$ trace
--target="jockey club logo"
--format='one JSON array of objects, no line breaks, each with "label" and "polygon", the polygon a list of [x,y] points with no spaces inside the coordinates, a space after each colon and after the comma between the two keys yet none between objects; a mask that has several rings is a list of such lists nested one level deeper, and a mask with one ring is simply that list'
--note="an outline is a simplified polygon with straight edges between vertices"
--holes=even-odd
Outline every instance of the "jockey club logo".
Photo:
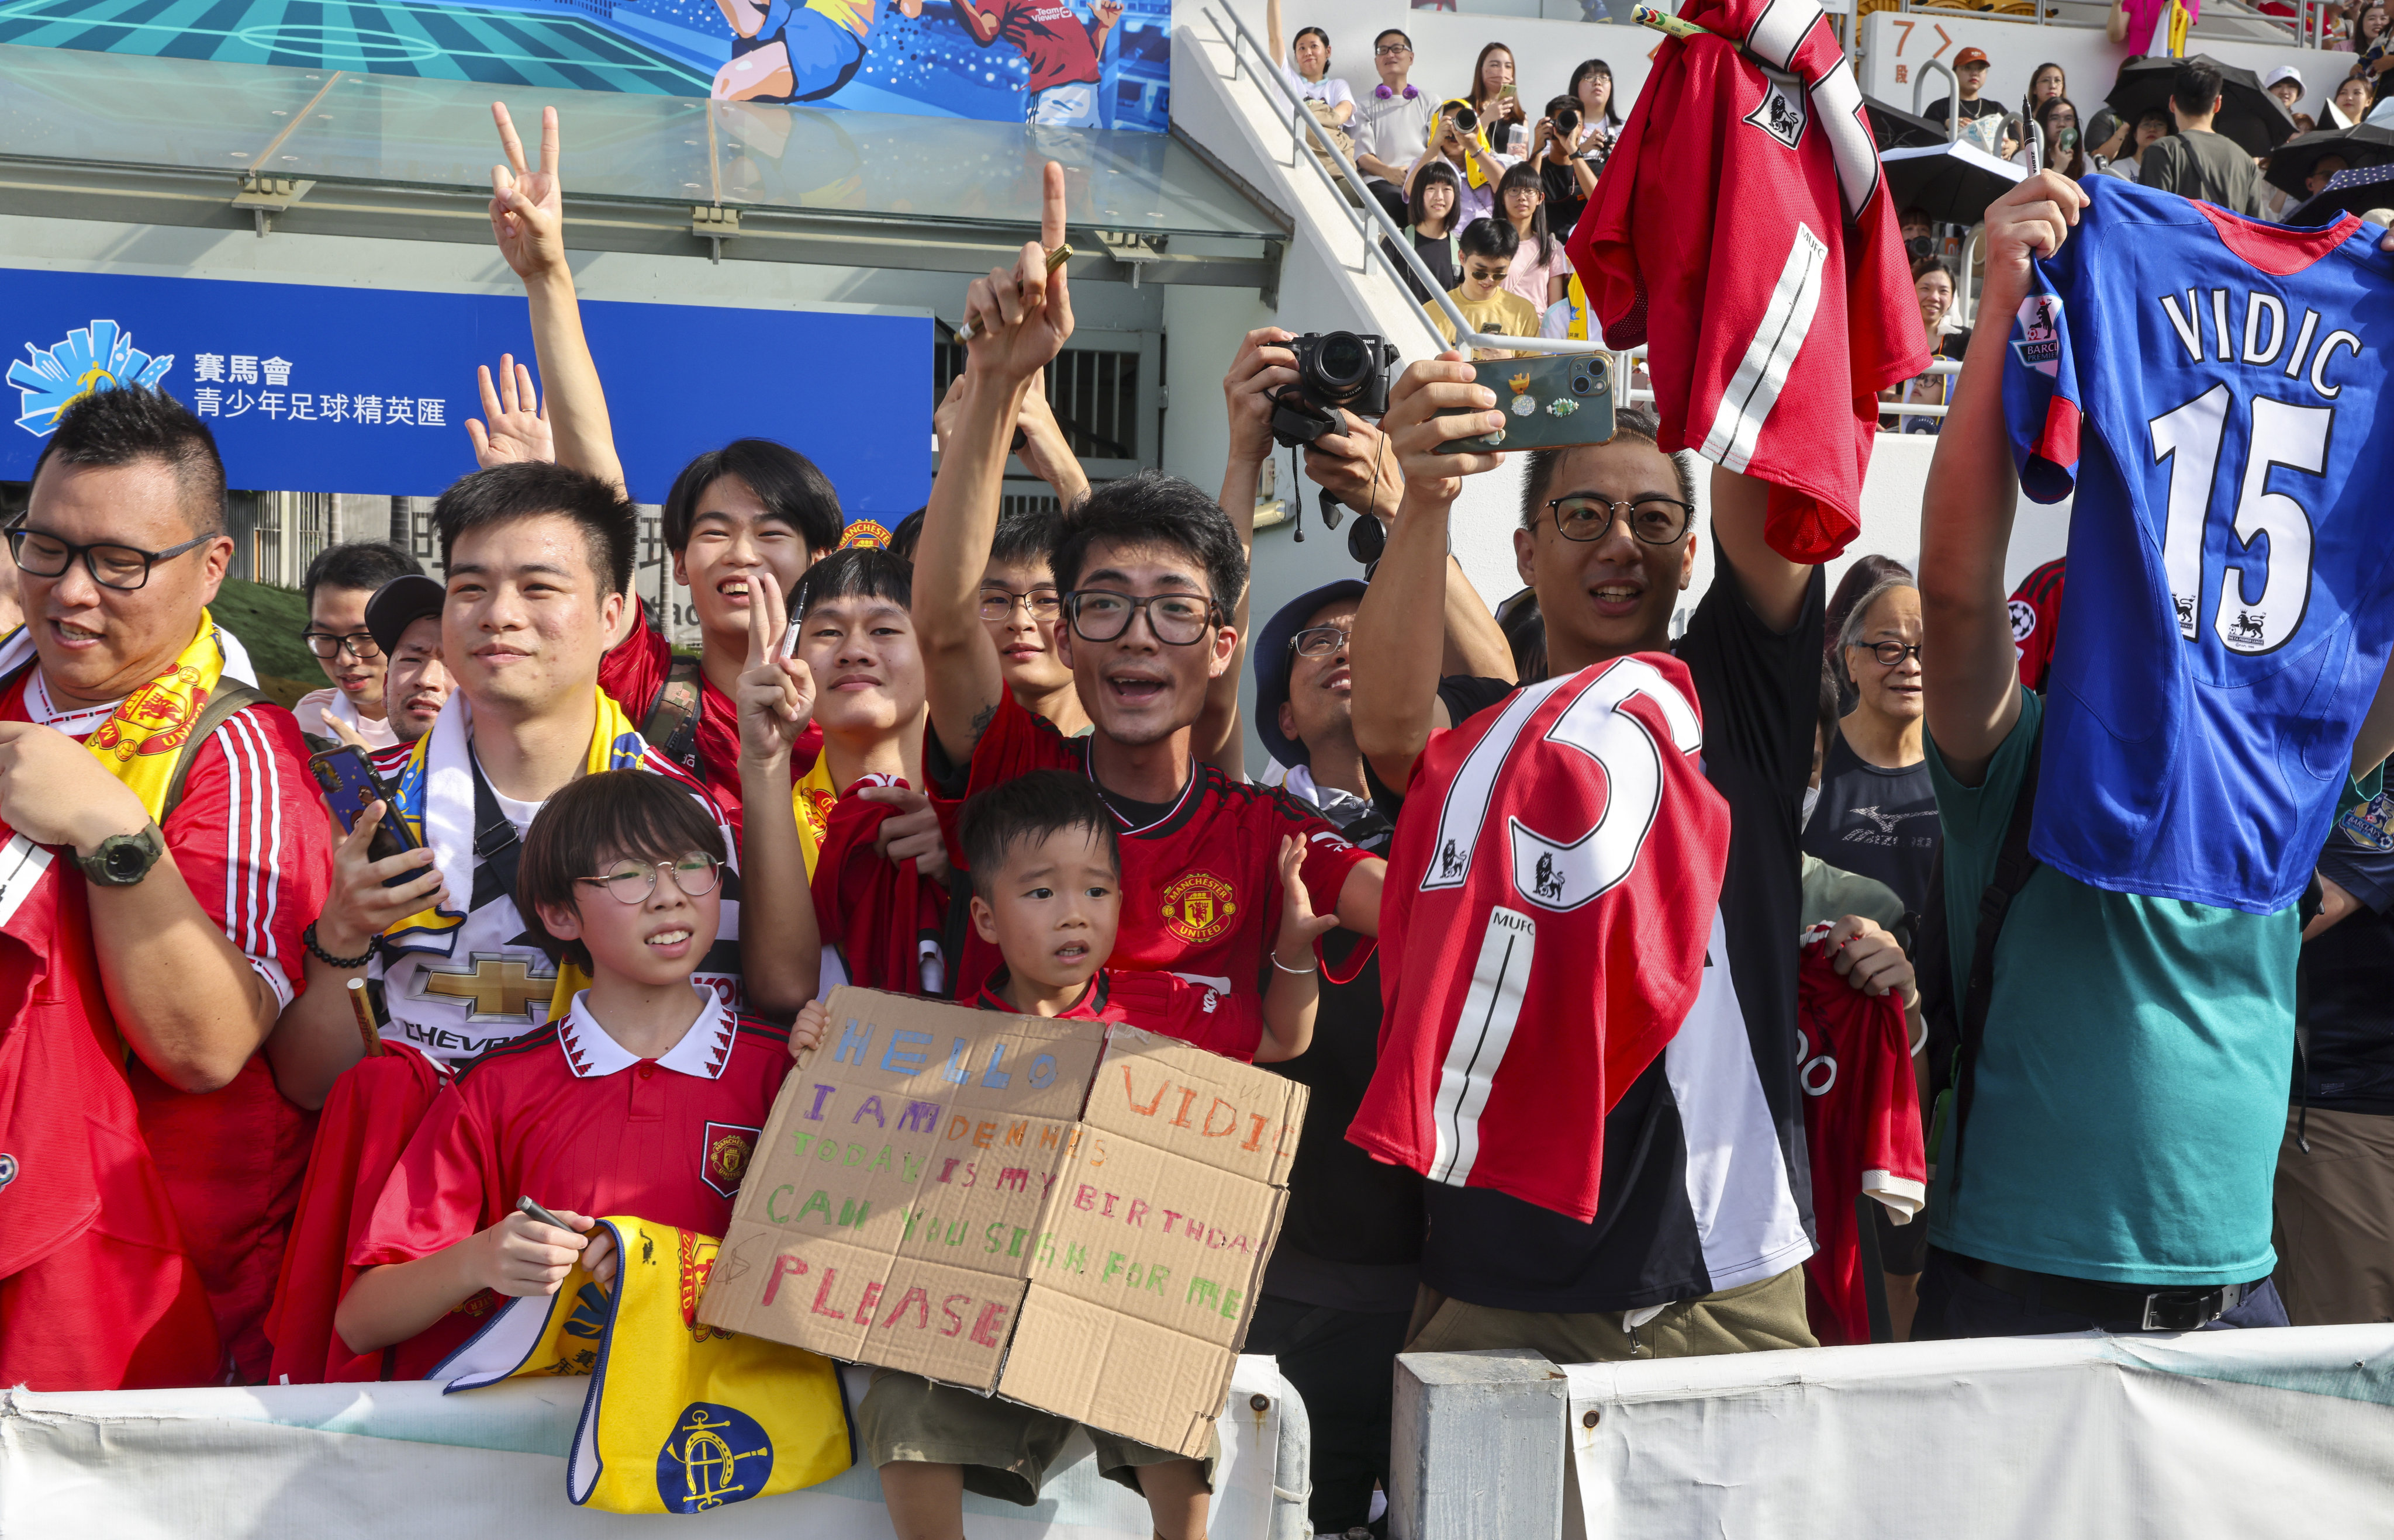
[{"label": "jockey club logo", "polygon": [[1793,150],[1798,146],[1808,123],[1808,109],[1802,83],[1796,77],[1766,69],[1762,71],[1765,83],[1763,98],[1744,120]]},{"label": "jockey club logo", "polygon": [[753,1497],[764,1489],[774,1461],[770,1439],[753,1418],[736,1408],[716,1403],[692,1402],[677,1418],[656,1461],[655,1477],[659,1496],[668,1513],[700,1512]]},{"label": "jockey club logo", "polygon": [[97,390],[129,385],[155,387],[175,364],[174,354],[153,356],[134,346],[130,333],[123,331],[113,320],[93,320],[87,327],[69,332],[63,339],[46,350],[25,342],[26,358],[10,362],[6,381],[20,393],[20,412],[16,424],[35,437],[46,437],[56,430],[58,414],[84,396]]},{"label": "jockey club logo", "polygon": [[761,1128],[710,1121],[704,1127],[701,1180],[725,1198],[736,1197]]},{"label": "jockey club logo", "polygon": [[1202,944],[1216,940],[1227,932],[1231,918],[1238,912],[1231,883],[1204,869],[1184,874],[1164,888],[1162,915],[1166,930],[1184,943]]}]

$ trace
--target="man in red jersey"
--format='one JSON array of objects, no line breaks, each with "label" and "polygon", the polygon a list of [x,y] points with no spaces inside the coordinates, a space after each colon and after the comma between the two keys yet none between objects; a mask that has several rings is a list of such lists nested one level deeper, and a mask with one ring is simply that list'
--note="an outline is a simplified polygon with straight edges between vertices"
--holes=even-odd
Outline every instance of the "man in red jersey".
[{"label": "man in red jersey", "polygon": [[[1023,709],[1006,689],[995,646],[978,616],[980,586],[999,510],[1000,481],[1022,383],[1057,356],[1073,329],[1064,271],[1049,276],[1041,245],[1029,244],[1012,275],[995,272],[973,284],[967,306],[980,332],[970,346],[960,424],[933,489],[916,556],[913,607],[929,689],[930,731],[924,761],[938,797],[953,801],[1033,768],[1085,773],[1108,801],[1123,831],[1124,918],[1111,965],[1130,970],[1167,970],[1230,992],[1260,991],[1282,895],[1275,857],[1283,835],[1308,840],[1303,880],[1320,907],[1353,932],[1377,933],[1381,863],[1282,791],[1249,786],[1197,760],[1197,727],[1217,689],[1233,699],[1248,529],[1190,484],[1151,475],[1110,484],[1072,514],[1052,562],[1066,620],[1056,638],[1095,729],[1072,740]],[[1065,239],[1064,176],[1053,163],[1047,168],[1043,238],[1049,248]],[[995,964],[993,948],[974,940],[959,961],[958,995],[971,998]]]},{"label": "man in red jersey", "polygon": [[2008,610],[2022,687],[2042,693],[2045,689],[2055,652],[2059,619],[2066,576],[2066,558],[2055,558],[2032,569],[2009,596]]},{"label": "man in red jersey", "polygon": [[302,929],[325,894],[325,838],[296,722],[277,706],[256,703],[225,717],[195,747],[188,742],[210,695],[226,688],[226,651],[208,612],[234,550],[223,528],[224,472],[208,429],[169,397],[133,388],[95,391],[64,412],[36,467],[28,514],[11,535],[27,625],[0,644],[0,1118],[8,1178],[0,1187],[0,1382],[63,1391],[262,1377],[269,1353],[261,1328],[307,1151],[307,1116],[279,1094],[259,1050],[297,985]]}]

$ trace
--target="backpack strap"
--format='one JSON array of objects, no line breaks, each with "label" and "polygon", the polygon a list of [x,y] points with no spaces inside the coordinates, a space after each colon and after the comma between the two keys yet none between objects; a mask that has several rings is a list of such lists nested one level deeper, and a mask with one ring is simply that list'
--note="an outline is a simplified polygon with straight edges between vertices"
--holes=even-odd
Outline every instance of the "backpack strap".
[{"label": "backpack strap", "polygon": [[1953,1099],[1954,1124],[1949,1194],[1957,1192],[1962,1180],[1962,1145],[1975,1092],[1975,1070],[1991,1005],[1996,945],[2010,906],[2041,864],[2029,851],[2042,747],[2042,721],[2032,742],[1992,879],[1981,894],[1971,963],[1959,1005],[1959,1043],[1956,1051]]},{"label": "backpack strap", "polygon": [[269,702],[270,697],[229,675],[222,676],[196,719],[179,752],[159,814],[161,826],[183,801],[188,775],[200,746],[232,715],[253,705]]},{"label": "backpack strap", "polygon": [[700,663],[696,659],[677,656],[672,660],[665,679],[642,723],[641,733],[645,740],[691,774],[704,779],[695,745],[701,711],[703,679]]}]

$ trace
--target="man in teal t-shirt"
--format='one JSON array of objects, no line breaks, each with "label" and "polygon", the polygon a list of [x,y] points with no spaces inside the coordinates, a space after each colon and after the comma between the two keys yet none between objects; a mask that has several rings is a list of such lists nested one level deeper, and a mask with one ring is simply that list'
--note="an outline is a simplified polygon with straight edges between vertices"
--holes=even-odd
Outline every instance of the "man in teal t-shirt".
[{"label": "man in teal t-shirt", "polygon": [[[1992,992],[1956,1164],[1954,1116],[1945,1117],[1929,1205],[1931,1254],[1922,1279],[1915,1338],[2285,1324],[2270,1274],[2271,1184],[2293,1054],[2297,915],[2263,915],[2099,890],[2040,866],[2017,893],[1995,946]],[[1926,632],[1922,652],[1931,770],[1944,829],[1944,896],[1956,993],[1969,977],[1981,894],[1993,878],[2043,719],[2042,699],[2019,685],[2003,570],[2019,494],[2000,393],[2008,326],[1982,326],[1965,362],[1925,492],[1920,575]],[[2028,297],[2031,258],[2057,252],[2085,196],[2065,177],[2032,176],[1987,211],[1986,315],[2010,318]],[[2373,723],[2355,759],[2385,757]],[[2038,797],[2069,797],[2076,788],[2045,782]]]}]

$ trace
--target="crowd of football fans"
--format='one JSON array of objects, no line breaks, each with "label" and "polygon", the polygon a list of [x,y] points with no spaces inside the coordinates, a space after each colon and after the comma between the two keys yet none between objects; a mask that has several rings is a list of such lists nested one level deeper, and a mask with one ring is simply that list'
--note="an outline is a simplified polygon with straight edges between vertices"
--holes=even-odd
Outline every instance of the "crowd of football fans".
[{"label": "crowd of football fans", "polygon": [[[2278,1067],[2292,1091],[2272,1226],[2237,1240],[2278,1261],[2247,1276],[2154,1275],[2054,1216],[2139,1199],[2134,1173],[2090,1183],[2072,1148],[2003,1148],[2027,1101],[2084,1132],[2213,1072],[2199,1049],[2131,1067],[2082,1042],[2039,1075],[1975,1085],[1972,1229],[1951,1230],[1917,1181],[1864,1207],[1875,1325],[1848,1319],[1801,1259],[1848,1190],[1794,1169],[1757,1197],[1748,1255],[1695,1241],[1687,1192],[1699,1135],[1799,1166],[1809,1066],[1790,1055],[1805,943],[1857,998],[1901,1004],[1902,1111],[1920,1147],[1979,961],[1953,896],[2002,853],[2024,767],[1993,707],[1970,720],[1925,687],[2033,709],[2060,615],[2059,562],[2004,594],[2005,548],[1948,534],[1912,568],[1871,555],[1836,586],[1764,543],[1759,486],[1713,472],[1709,527],[1694,520],[1694,464],[1626,408],[1612,443],[1533,456],[1513,539],[1527,588],[1492,609],[1446,551],[1446,511],[1488,457],[1439,457],[1436,444],[1504,420],[1453,358],[1408,367],[1382,422],[1348,419],[1305,451],[1307,476],[1389,536],[1378,568],[1252,616],[1246,581],[1274,391],[1298,379],[1286,331],[1251,333],[1223,383],[1232,449],[1218,489],[1150,474],[1091,488],[1047,410],[1042,372],[1072,333],[1068,282],[1036,251],[970,286],[968,366],[940,407],[938,481],[891,544],[844,547],[838,491],[796,448],[745,439],[699,456],[671,489],[664,529],[702,632],[696,658],[677,657],[628,584],[634,522],[566,265],[555,121],[528,157],[501,114],[514,174],[493,201],[497,244],[526,287],[543,373],[500,359],[471,432],[480,467],[439,500],[442,582],[384,544],[336,545],[308,568],[306,639],[328,681],[292,713],[254,702],[212,724],[176,788],[152,798],[75,740],[117,730],[121,697],[242,670],[191,651],[227,561],[221,466],[205,425],[154,392],[99,391],[63,413],[10,538],[18,651],[0,651],[0,897],[54,905],[47,978],[0,1051],[34,1097],[103,1107],[112,1065],[131,1078],[115,1130],[147,1157],[91,1156],[80,1197],[150,1219],[32,1255],[0,1245],[0,1372],[46,1389],[421,1376],[500,1296],[554,1290],[616,1196],[590,1142],[541,1155],[566,1232],[513,1211],[517,1147],[574,1094],[664,1074],[753,1129],[837,983],[1154,1025],[1219,1016],[1210,1046],[1274,1064],[1312,1090],[1290,1202],[1247,1348],[1276,1354],[1312,1419],[1314,1527],[1341,1533],[1378,1522],[1394,1353],[1533,1346],[1566,1363],[1898,1338],[2394,1318],[2394,1272],[2359,1253],[2392,1195],[2394,868],[2340,846],[2322,858],[2303,933],[2310,1057]],[[1382,1024],[1381,877],[1437,738],[1535,685],[1627,654],[1674,652],[1687,664],[1733,832],[1725,889],[1733,1053],[1710,1072],[1761,1079],[1756,1118],[1705,1127],[1658,1059],[1605,1119],[1607,1198],[1589,1222],[1373,1160],[1343,1137],[1371,1082]],[[1549,102],[1518,98],[1511,50],[1492,42],[1454,97],[1419,89],[1405,33],[1378,34],[1368,98],[1329,75],[1330,39],[1309,27],[1287,42],[1288,72],[1432,275],[1480,333],[1599,335],[1561,250],[1624,124],[1609,67],[1590,59]],[[942,1533],[960,1485],[1030,1501],[1039,1470],[924,1452],[1003,1445],[976,1399],[890,1376],[859,1415],[901,1533]],[[2019,112],[1980,98],[1987,60],[1961,53],[1955,113],[2072,177],[2157,178],[2157,151],[2205,137],[2218,81],[2182,73],[2174,122],[2078,115],[2059,66],[2039,68]],[[2009,487],[1991,383],[1960,400],[1963,372],[1912,381],[1885,424],[1967,441],[1960,469]],[[1971,353],[1953,231],[1906,216],[1923,327],[1941,359]],[[1202,1532],[1208,1466],[1131,1446],[1099,1451],[1173,1536]],[[309,755],[342,743],[365,750],[381,794],[353,829],[327,816]],[[2050,174],[2006,194],[1980,222],[1990,272],[2054,219]],[[1058,489],[1060,513],[999,514],[1009,451]],[[2166,1134],[2205,1148],[2121,1157],[2174,1182],[2209,1162],[2207,1126]],[[2382,4],[2350,7],[2356,77],[2374,76]],[[1212,908],[1150,905],[1161,875],[1204,875]],[[10,1151],[0,1206],[32,1201],[50,1174]],[[1673,610],[1699,545],[1715,577],[1681,635]],[[2053,1259],[2038,1272],[1972,1257],[1966,1234]],[[2216,201],[2238,163],[2174,150]],[[99,1050],[27,1059],[38,1023]],[[578,967],[591,993],[552,1015],[552,983]],[[382,820],[413,829],[406,853],[374,854]],[[682,1031],[720,1034],[716,1062],[677,1047]]]}]

